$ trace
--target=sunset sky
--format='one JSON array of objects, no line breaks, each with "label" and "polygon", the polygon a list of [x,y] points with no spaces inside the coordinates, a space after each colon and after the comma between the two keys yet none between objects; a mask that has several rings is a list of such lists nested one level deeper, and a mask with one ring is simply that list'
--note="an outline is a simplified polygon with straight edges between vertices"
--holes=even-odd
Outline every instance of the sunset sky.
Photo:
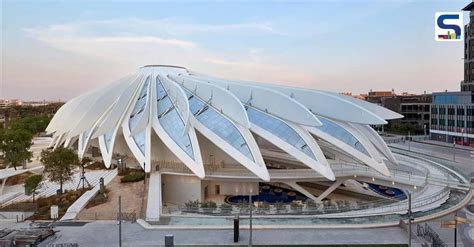
[{"label": "sunset sky", "polygon": [[[460,11],[469,1],[305,1],[294,3],[261,1],[257,3],[246,1],[227,3],[222,2],[180,1],[169,2],[163,1],[104,1],[2,1],[2,48],[0,98],[8,99],[17,98],[25,100],[67,100],[77,95],[135,72],[145,64],[167,64],[180,65],[199,72],[225,78],[285,84],[341,92],[363,93],[371,90],[390,90],[394,88],[396,92],[407,91],[417,93],[449,90],[458,92],[463,73],[463,42],[435,42],[434,37],[434,16],[436,11]],[[467,22],[468,13],[464,13]]]}]

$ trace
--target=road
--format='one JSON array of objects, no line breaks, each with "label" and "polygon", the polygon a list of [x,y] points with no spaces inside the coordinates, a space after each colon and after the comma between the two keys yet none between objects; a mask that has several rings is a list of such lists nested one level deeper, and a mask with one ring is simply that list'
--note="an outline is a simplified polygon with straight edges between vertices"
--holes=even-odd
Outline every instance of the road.
[{"label": "road", "polygon": [[470,158],[471,152],[470,150],[456,148],[455,150],[451,147],[428,144],[417,142],[409,142],[407,141],[391,144],[388,145],[398,148],[401,148],[407,150],[428,155],[447,160],[448,161],[453,161],[453,155],[454,157],[454,166],[465,175],[472,177],[474,176],[474,158]]}]

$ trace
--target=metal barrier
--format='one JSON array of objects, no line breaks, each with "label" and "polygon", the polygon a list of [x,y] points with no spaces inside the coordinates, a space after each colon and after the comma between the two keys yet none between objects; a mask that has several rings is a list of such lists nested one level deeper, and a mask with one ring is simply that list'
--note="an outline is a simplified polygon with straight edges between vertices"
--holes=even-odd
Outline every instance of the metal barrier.
[{"label": "metal barrier", "polygon": [[[407,210],[408,204],[404,201],[395,202],[392,200],[383,199],[366,203],[351,203],[347,200],[325,201],[318,203],[312,202],[288,204],[277,203],[271,205],[266,203],[256,204],[259,206],[255,206],[254,214],[259,215],[309,215],[334,214],[352,211],[356,213],[357,211],[371,209],[375,210],[379,213],[402,213]],[[215,215],[224,215],[249,214],[249,203],[241,203],[236,205],[231,205],[231,207],[196,207],[181,205],[173,207],[171,206],[163,208],[163,214],[178,215],[192,214]],[[412,203],[412,208],[417,208],[429,205],[449,195],[450,189],[444,189],[433,195],[416,199]]]}]

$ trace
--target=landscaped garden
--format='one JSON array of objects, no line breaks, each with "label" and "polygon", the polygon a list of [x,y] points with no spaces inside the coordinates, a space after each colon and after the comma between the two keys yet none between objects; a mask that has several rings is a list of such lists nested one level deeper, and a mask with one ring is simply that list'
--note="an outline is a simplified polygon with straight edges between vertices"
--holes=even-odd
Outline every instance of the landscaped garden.
[{"label": "landscaped garden", "polygon": [[0,211],[17,211],[34,212],[33,216],[32,216],[27,219],[32,220],[50,220],[51,213],[50,209],[52,205],[57,205],[59,210],[59,219],[63,216],[69,207],[84,193],[89,189],[79,189],[77,190],[65,191],[60,195],[55,195],[45,198],[36,198],[35,202],[29,201],[10,204],[4,207],[0,208]]}]

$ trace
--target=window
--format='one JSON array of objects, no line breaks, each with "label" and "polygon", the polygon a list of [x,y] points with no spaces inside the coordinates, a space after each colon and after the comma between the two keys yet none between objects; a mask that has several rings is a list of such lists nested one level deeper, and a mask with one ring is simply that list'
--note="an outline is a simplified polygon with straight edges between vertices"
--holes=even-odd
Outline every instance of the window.
[{"label": "window", "polygon": [[316,160],[316,158],[312,151],[307,144],[300,135],[283,121],[279,119],[261,111],[249,106],[246,106],[247,112],[250,122],[266,130],[274,135],[283,141],[289,144],[295,148],[301,151],[310,157]]},{"label": "window", "polygon": [[193,159],[194,159],[194,155],[191,142],[189,135],[185,131],[185,124],[180,115],[178,111],[173,104],[162,84],[160,80],[157,77],[156,82],[157,103],[158,107],[157,112],[158,119],[161,125],[165,131],[175,143]]},{"label": "window", "polygon": [[368,156],[370,156],[368,152],[362,144],[348,131],[336,123],[328,119],[318,116],[318,118],[322,123],[323,125],[316,128],[324,132],[345,143],[363,153]]},{"label": "window", "polygon": [[[130,130],[134,129],[138,123],[139,119],[141,119],[144,113],[144,111],[147,101],[148,97],[147,96],[150,79],[150,77],[148,77],[145,82],[141,90],[138,98],[136,102],[133,110],[130,116],[129,122],[129,126]],[[139,148],[143,155],[145,154],[145,130],[144,130],[137,134],[132,137],[134,141]]]},{"label": "window", "polygon": [[192,94],[189,90],[182,86],[181,86],[184,90],[187,95],[190,107],[190,111],[198,121],[241,153],[248,158],[254,162],[254,159],[250,150],[245,140],[240,132],[234,124],[228,119],[207,103],[195,95]]}]

